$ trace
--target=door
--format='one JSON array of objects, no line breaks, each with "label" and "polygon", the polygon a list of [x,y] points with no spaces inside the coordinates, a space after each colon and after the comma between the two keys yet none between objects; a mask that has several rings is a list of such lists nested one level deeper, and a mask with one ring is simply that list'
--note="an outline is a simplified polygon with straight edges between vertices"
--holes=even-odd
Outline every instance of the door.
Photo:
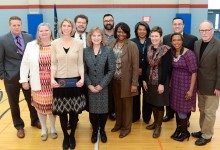
[{"label": "door", "polygon": [[220,10],[208,10],[208,20],[212,22],[213,23],[214,31],[214,36],[219,39],[220,39],[220,22],[219,24],[220,16]]}]

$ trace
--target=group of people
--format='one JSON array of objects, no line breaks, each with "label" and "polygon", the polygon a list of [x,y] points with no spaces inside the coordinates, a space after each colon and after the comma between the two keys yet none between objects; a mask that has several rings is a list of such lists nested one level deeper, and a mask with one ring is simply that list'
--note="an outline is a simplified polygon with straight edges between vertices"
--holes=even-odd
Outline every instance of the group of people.
[{"label": "group of people", "polygon": [[[9,20],[10,32],[0,37],[0,76],[3,80],[8,97],[14,126],[17,130],[17,136],[22,139],[25,135],[24,123],[20,116],[19,103],[19,91],[22,89],[30,111],[31,125],[41,129],[41,140],[46,141],[48,137],[48,130],[46,125],[47,115],[50,119],[50,135],[55,140],[58,136],[55,126],[56,115],[59,116],[61,128],[63,132],[63,149],[74,149],[76,145],[75,134],[79,114],[86,109],[89,113],[89,119],[93,129],[91,139],[91,143],[96,143],[99,130],[102,143],[108,142],[105,127],[108,116],[116,122],[111,132],[120,131],[119,138],[124,138],[131,132],[132,122],[139,121],[142,109],[142,118],[145,123],[149,123],[153,111],[154,122],[145,129],[154,130],[152,137],[157,139],[161,133],[162,122],[171,119],[175,112],[177,129],[170,137],[177,141],[182,141],[191,137],[188,130],[190,113],[196,110],[196,91],[198,95],[198,103],[200,114],[199,124],[200,132],[192,132],[192,136],[197,138],[195,145],[204,145],[211,141],[214,131],[214,124],[219,103],[220,89],[220,41],[214,37],[214,31],[212,23],[208,21],[201,22],[199,29],[201,40],[194,36],[183,32],[184,22],[183,18],[174,18],[172,22],[174,32],[163,37],[163,32],[161,26],[155,26],[151,29],[146,22],[141,21],[136,24],[134,32],[136,37],[130,40],[130,28],[127,23],[121,22],[114,26],[114,17],[110,14],[105,14],[103,18],[104,29],[97,27],[92,28],[86,33],[88,18],[84,15],[77,15],[73,22],[67,18],[62,20],[59,30],[61,37],[54,40],[49,23],[40,23],[37,29],[36,40],[32,41],[32,36],[21,32],[22,22],[18,16],[12,16]],[[165,115],[164,106],[167,106]]]}]

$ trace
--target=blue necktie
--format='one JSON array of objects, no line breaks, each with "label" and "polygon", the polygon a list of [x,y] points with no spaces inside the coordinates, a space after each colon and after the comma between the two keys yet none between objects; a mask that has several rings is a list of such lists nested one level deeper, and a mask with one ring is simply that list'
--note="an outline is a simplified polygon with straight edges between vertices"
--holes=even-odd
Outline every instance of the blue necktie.
[{"label": "blue necktie", "polygon": [[18,36],[16,36],[16,44],[18,48],[18,53],[22,55],[23,55],[23,50],[20,37]]}]

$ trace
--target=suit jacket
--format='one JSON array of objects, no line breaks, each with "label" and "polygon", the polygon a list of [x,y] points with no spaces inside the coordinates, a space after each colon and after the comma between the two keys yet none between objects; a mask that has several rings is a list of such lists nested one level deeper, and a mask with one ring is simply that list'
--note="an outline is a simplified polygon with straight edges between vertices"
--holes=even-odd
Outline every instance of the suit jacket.
[{"label": "suit jacket", "polygon": [[[139,60],[139,51],[137,45],[133,42],[129,40],[126,40],[124,43],[123,50],[121,56],[121,65],[122,65],[121,69],[122,73],[121,86],[121,98],[136,96],[138,93],[138,91],[134,93],[131,93],[131,86],[138,86],[138,78]],[[115,40],[114,40],[110,45],[113,49],[117,41]]]},{"label": "suit jacket", "polygon": [[99,85],[104,89],[98,93],[93,93],[89,90],[88,95],[89,93],[89,108],[90,106],[89,112],[94,113],[107,113],[108,111],[108,85],[110,82],[114,74],[116,67],[115,63],[116,63],[114,54],[112,48],[108,46],[102,46],[98,55],[95,57],[93,50],[91,47],[86,48],[83,50],[84,54],[83,57],[84,57],[85,77],[85,82],[86,86],[90,85],[97,86],[95,85]]},{"label": "suit jacket", "polygon": [[[22,57],[18,52],[17,54],[18,48],[15,43],[12,35],[11,32],[8,33],[0,37],[0,79],[2,79],[6,80],[11,83],[16,83],[19,81],[20,75],[20,66],[22,58]],[[24,40],[24,44],[26,47],[26,44],[32,40],[32,35],[28,34],[21,33]]]},{"label": "suit jacket", "polygon": [[23,58],[21,63],[20,72],[20,79],[19,81],[20,83],[27,82],[29,81],[29,77],[30,75],[30,83],[31,89],[35,91],[36,90],[41,90],[40,76],[39,69],[39,46],[36,41],[36,40],[28,43],[27,44]]},{"label": "suit jacket", "polygon": [[214,91],[215,89],[220,90],[220,41],[217,39],[213,37],[207,46],[200,60],[199,58],[200,54],[200,50],[202,42],[202,40],[197,41],[195,44],[195,53],[197,58],[198,64],[198,90],[201,94],[208,95],[214,95]]},{"label": "suit jacket", "polygon": [[[199,40],[198,39],[196,36],[189,34],[183,33],[183,46],[189,49],[190,50],[194,51],[194,45],[195,41]],[[169,35],[165,35],[163,38],[163,43],[164,45],[168,45],[168,46],[172,47],[171,40],[171,34],[167,34]]]}]

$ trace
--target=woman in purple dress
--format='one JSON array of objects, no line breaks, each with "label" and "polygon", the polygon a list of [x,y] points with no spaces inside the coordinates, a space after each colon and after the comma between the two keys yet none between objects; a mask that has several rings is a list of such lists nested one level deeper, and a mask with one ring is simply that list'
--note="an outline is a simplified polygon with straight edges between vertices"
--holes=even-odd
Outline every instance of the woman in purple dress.
[{"label": "woman in purple dress", "polygon": [[189,131],[187,129],[187,114],[192,111],[195,111],[196,107],[196,88],[197,64],[195,54],[190,50],[182,46],[183,42],[183,36],[179,33],[173,33],[171,36],[171,42],[174,48],[173,53],[172,67],[171,86],[171,91],[170,106],[177,114],[177,124],[181,125],[176,127],[177,128],[173,135],[171,136],[174,140],[181,141],[188,138],[189,140],[190,135]]}]

